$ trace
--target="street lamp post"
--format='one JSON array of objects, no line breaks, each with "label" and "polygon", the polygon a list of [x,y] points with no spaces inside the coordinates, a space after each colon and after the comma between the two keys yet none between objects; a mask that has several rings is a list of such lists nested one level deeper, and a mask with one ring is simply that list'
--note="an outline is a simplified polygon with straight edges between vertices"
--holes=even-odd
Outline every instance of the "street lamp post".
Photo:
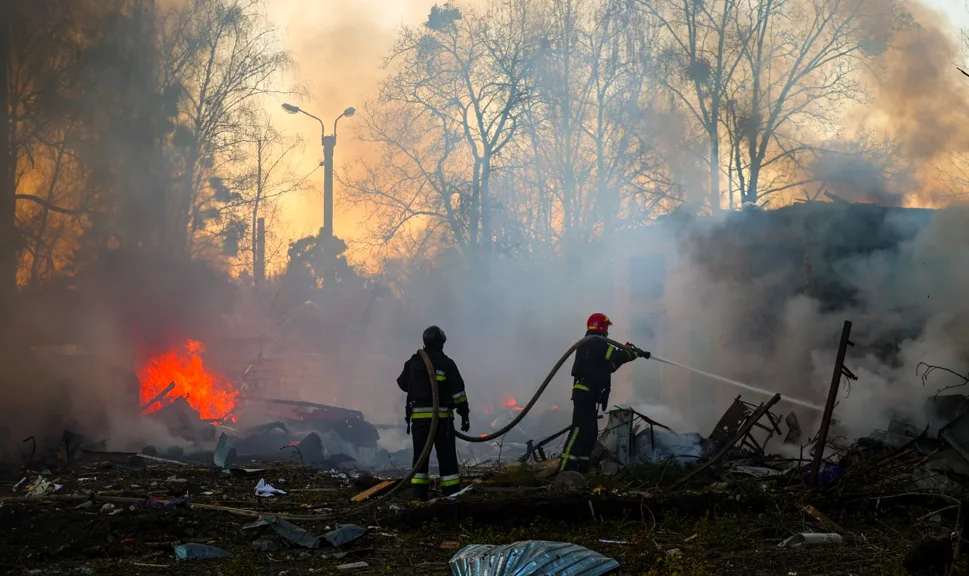
[{"label": "street lamp post", "polygon": [[325,134],[325,126],[322,120],[316,116],[305,111],[296,106],[289,104],[282,104],[283,109],[290,114],[296,114],[301,113],[318,121],[321,127],[321,143],[323,150],[324,158],[321,164],[324,168],[324,223],[323,227],[325,236],[332,238],[334,233],[333,222],[333,158],[337,132],[337,124],[342,117],[352,117],[355,113],[355,109],[350,107],[334,120],[333,131],[329,136]]},{"label": "street lamp post", "polygon": [[333,165],[334,149],[336,144],[337,126],[340,119],[344,117],[351,117],[356,113],[353,107],[348,108],[334,120],[332,135],[326,135],[324,122],[319,118],[294,105],[284,103],[282,106],[285,111],[291,114],[297,114],[301,113],[316,120],[321,125],[321,143],[323,150],[324,158],[321,164],[324,168],[324,196],[323,205],[324,217],[323,234],[325,243],[324,250],[324,255],[326,259],[324,274],[324,286],[331,285],[330,281],[334,278],[333,273],[334,254],[332,254],[332,242],[327,242],[334,238],[333,216],[334,212],[333,207]]}]

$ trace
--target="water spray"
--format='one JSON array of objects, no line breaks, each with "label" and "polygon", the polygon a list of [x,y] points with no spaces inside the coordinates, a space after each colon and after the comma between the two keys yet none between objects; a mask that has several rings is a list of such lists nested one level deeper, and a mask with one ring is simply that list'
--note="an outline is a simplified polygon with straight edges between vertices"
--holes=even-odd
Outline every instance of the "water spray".
[{"label": "water spray", "polygon": [[[734,380],[707,372],[688,366],[652,354],[650,358],[659,362],[684,369],[697,374],[749,391],[768,396],[773,396],[775,392],[753,386]],[[783,396],[784,400],[800,406],[812,409],[821,412],[825,411],[823,406],[787,396]]]}]

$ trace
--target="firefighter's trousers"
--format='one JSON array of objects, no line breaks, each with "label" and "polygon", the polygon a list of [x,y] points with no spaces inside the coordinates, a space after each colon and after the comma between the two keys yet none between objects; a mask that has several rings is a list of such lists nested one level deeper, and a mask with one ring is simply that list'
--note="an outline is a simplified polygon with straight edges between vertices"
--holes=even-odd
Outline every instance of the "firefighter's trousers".
[{"label": "firefighter's trousers", "polygon": [[[459,474],[459,467],[456,452],[456,438],[451,414],[441,412],[434,440],[434,450],[437,456],[440,474],[440,483],[443,494],[447,496],[459,492],[461,482]],[[413,453],[413,464],[417,463],[430,432],[431,420],[416,418],[412,420]],[[427,500],[430,482],[428,471],[430,458],[416,472],[411,482],[416,496],[422,500]]]},{"label": "firefighter's trousers", "polygon": [[572,426],[567,436],[564,450],[561,457],[560,470],[572,470],[585,473],[588,469],[590,455],[595,445],[598,433],[598,405],[593,392],[576,388],[573,392],[572,397],[573,407]]}]

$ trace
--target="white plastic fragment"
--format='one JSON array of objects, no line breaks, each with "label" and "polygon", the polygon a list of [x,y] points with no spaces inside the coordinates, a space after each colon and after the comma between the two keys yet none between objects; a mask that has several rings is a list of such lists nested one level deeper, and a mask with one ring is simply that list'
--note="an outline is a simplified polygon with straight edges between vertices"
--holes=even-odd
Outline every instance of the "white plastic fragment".
[{"label": "white plastic fragment", "polygon": [[839,544],[843,543],[843,539],[841,535],[836,533],[800,533],[792,536],[779,543],[777,547],[796,548],[805,545],[834,544]]},{"label": "white plastic fragment", "polygon": [[271,485],[266,483],[264,479],[260,479],[255,489],[255,495],[261,497],[270,497],[279,494],[286,495],[285,491],[277,489]]}]

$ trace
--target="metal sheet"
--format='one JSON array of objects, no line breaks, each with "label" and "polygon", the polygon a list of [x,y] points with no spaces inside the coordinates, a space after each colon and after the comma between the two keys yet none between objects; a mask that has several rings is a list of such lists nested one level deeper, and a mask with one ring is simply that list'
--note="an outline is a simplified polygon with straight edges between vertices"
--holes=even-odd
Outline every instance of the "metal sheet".
[{"label": "metal sheet", "polygon": [[545,541],[522,541],[503,546],[483,545],[469,545],[457,552],[450,560],[450,566],[453,576],[601,576],[619,568],[618,562],[589,549],[569,543]]}]

